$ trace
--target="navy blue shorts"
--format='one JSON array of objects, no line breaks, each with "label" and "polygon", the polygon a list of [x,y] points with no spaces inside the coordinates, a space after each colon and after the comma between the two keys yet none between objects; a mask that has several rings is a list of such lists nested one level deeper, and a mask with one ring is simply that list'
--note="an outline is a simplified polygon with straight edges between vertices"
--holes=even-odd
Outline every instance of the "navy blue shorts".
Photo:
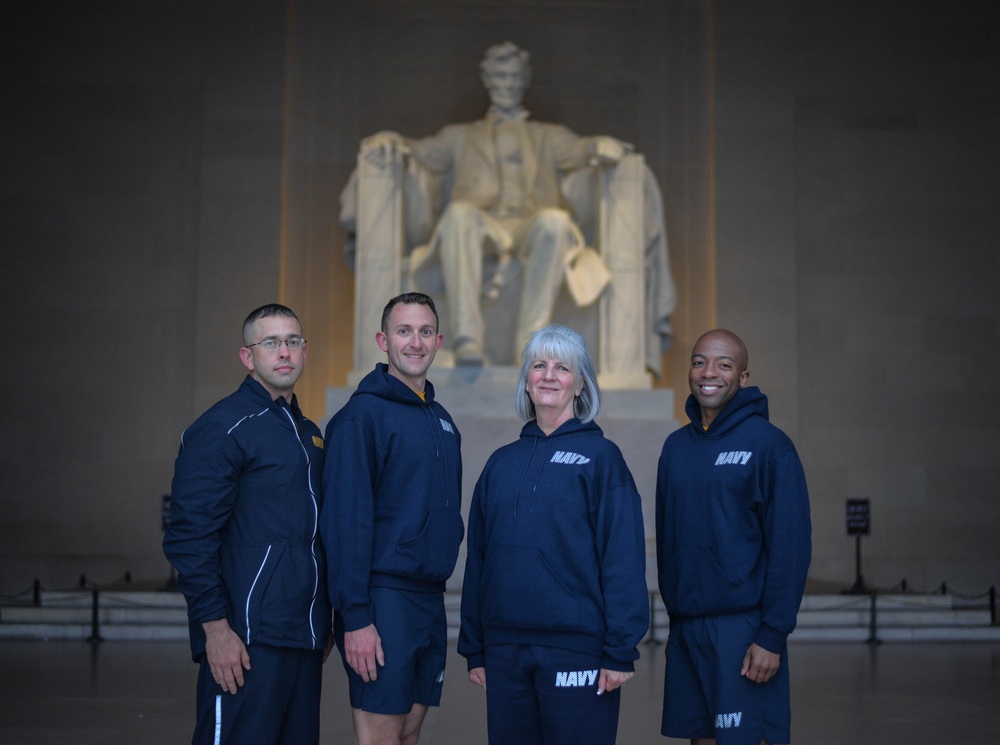
[{"label": "navy blue shorts", "polygon": [[621,689],[597,695],[601,657],[548,646],[503,644],[486,646],[485,651],[487,713],[489,742],[494,745],[581,745],[613,745],[617,734]]},{"label": "navy blue shorts", "polygon": [[441,696],[447,652],[447,626],[443,594],[438,592],[414,592],[373,586],[369,592],[373,620],[380,637],[386,665],[378,669],[376,680],[366,683],[347,663],[343,648],[344,630],[342,618],[337,614],[334,625],[335,637],[349,681],[350,701],[352,708],[372,713],[391,715],[408,714],[415,702],[427,706],[439,706]]},{"label": "navy blue shorts", "polygon": [[780,649],[781,663],[778,671],[772,679],[762,684],[748,680],[739,674],[744,656],[760,627],[759,610],[747,613],[688,619],[672,619],[666,653],[662,734],[668,737],[687,739],[715,739],[718,745],[758,745],[763,740],[775,744],[790,742],[790,714],[787,648]]},{"label": "navy blue shorts", "polygon": [[248,647],[251,669],[244,671],[244,685],[234,694],[226,693],[213,679],[207,659],[202,658],[197,687],[197,722],[192,745],[236,745],[250,742],[265,745],[315,745],[319,742],[320,700],[322,676],[322,652],[257,645]]}]

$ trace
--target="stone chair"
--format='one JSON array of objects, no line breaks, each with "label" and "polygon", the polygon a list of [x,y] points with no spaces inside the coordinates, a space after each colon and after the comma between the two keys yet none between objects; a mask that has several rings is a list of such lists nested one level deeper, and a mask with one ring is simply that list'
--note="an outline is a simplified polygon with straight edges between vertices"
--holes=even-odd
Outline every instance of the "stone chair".
[{"label": "stone chair", "polygon": [[[562,182],[563,196],[587,243],[597,252],[588,252],[581,260],[602,262],[611,278],[605,286],[575,287],[576,295],[599,292],[596,301],[580,308],[565,287],[554,311],[553,321],[569,325],[585,336],[597,366],[600,384],[606,389],[645,389],[651,386],[650,370],[658,374],[661,352],[670,339],[669,315],[677,301],[667,259],[667,245],[660,191],[641,154],[629,154],[613,166],[586,168],[567,175]],[[373,341],[386,300],[412,288],[409,266],[412,253],[427,241],[442,206],[447,203],[448,185],[402,155],[387,161],[364,149],[358,155],[356,169],[341,196],[341,224],[353,235],[347,245],[348,260],[353,259],[355,274],[354,346],[352,380],[358,380],[384,358]],[[521,287],[515,271],[513,281],[503,285],[497,298],[484,307],[488,355],[494,366],[518,366],[520,361],[511,358],[515,314]],[[433,292],[446,341],[435,362],[436,369],[455,364],[447,344],[449,331],[448,310],[443,292]],[[574,281],[574,270],[567,266],[567,285]],[[493,267],[486,266],[483,277],[492,277]]]}]

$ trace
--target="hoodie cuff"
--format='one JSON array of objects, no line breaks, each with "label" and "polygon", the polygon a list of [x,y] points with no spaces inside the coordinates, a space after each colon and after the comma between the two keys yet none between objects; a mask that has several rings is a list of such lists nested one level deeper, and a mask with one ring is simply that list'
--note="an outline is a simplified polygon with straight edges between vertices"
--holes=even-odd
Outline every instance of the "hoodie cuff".
[{"label": "hoodie cuff", "polygon": [[770,627],[762,624],[754,641],[759,646],[766,650],[775,654],[781,654],[786,645],[788,635]]},{"label": "hoodie cuff", "polygon": [[602,669],[605,669],[620,672],[634,672],[634,664],[632,661],[624,662],[604,656],[603,655],[601,665]]},{"label": "hoodie cuff", "polygon": [[355,631],[366,627],[373,624],[373,620],[368,604],[348,607],[338,610],[344,621],[344,628],[345,632]]},{"label": "hoodie cuff", "polygon": [[482,653],[478,653],[467,656],[467,669],[470,671],[476,668],[485,668],[485,655]]}]

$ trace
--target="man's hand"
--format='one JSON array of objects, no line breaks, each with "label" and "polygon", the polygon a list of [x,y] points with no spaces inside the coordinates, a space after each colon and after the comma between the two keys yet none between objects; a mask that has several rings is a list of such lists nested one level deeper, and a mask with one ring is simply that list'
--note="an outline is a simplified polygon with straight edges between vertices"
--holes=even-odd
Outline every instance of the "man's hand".
[{"label": "man's hand", "polygon": [[634,672],[629,672],[610,670],[601,668],[600,672],[597,695],[601,695],[605,692],[609,692],[615,690],[620,687],[634,675]]},{"label": "man's hand", "polygon": [[469,673],[469,678],[471,682],[482,687],[485,691],[486,687],[486,673],[484,667],[478,667],[470,670]]},{"label": "man's hand", "polygon": [[363,628],[345,633],[344,642],[344,649],[347,662],[366,683],[377,679],[377,666],[384,666],[385,662],[380,636],[373,623]]},{"label": "man's hand", "polygon": [[243,670],[250,670],[250,659],[246,648],[239,636],[231,629],[226,619],[219,619],[214,621],[202,623],[206,638],[206,658],[215,681],[228,693],[235,694],[244,684]]},{"label": "man's hand", "polygon": [[749,680],[759,683],[764,683],[771,679],[780,667],[780,655],[769,651],[754,643],[748,649],[744,657],[740,674]]}]

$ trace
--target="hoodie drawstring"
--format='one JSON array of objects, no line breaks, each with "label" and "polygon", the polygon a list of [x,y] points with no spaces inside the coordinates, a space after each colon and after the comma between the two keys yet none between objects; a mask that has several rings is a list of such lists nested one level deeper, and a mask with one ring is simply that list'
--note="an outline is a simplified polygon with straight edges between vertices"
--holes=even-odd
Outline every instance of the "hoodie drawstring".
[{"label": "hoodie drawstring", "polygon": [[[521,489],[535,452],[540,438],[532,437],[532,450],[525,464],[524,470],[515,493],[514,508],[514,516],[516,519],[518,501]],[[551,437],[544,438],[546,446],[543,455],[541,463],[536,472],[534,481],[532,487],[532,493],[537,492],[537,486],[541,471],[544,467],[547,461],[549,452],[551,445]]]},{"label": "hoodie drawstring", "polygon": [[535,480],[533,484],[532,491],[533,493],[537,491],[537,484],[540,477],[540,473],[548,459],[548,456],[552,440],[548,437],[545,438],[546,445],[545,452],[542,459],[542,462],[536,473]]},{"label": "hoodie drawstring", "polygon": [[424,412],[429,426],[432,432],[432,436],[435,446],[435,456],[440,458],[441,454],[440,450],[441,446],[441,435],[437,432],[437,428],[435,426],[435,418],[433,414],[430,410],[430,405],[423,405],[420,407]]},{"label": "hoodie drawstring", "polygon": [[526,459],[524,468],[515,493],[514,508],[514,516],[516,519],[517,513],[517,508],[520,491],[535,450],[537,446],[538,438],[533,438],[533,447],[528,459]]}]

